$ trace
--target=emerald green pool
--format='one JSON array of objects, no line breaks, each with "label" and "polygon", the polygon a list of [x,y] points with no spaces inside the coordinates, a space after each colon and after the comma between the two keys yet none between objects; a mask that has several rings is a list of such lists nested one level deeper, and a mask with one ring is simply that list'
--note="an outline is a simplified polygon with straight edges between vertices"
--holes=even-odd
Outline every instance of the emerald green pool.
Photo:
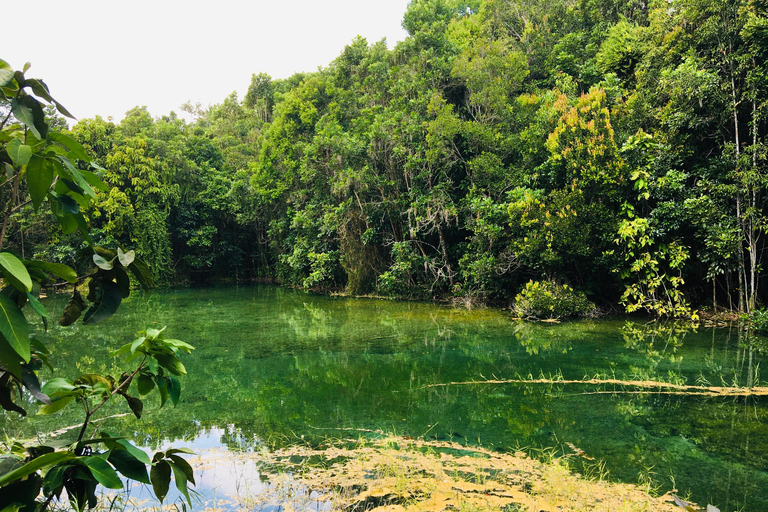
[{"label": "emerald green pool", "polygon": [[[605,385],[455,383],[528,378],[582,379],[596,377],[724,386],[758,385],[767,340],[727,328],[678,329],[622,319],[536,324],[513,321],[508,312],[489,309],[458,309],[432,304],[326,297],[275,287],[249,285],[158,291],[129,298],[116,316],[96,326],[53,327],[40,337],[48,342],[57,372],[73,378],[81,373],[104,372],[119,375],[127,366],[115,365],[107,353],[132,339],[137,330],[168,325],[167,336],[190,342],[197,350],[182,358],[189,373],[183,380],[180,406],[155,415],[149,406],[142,421],[125,416],[108,420],[104,428],[127,435],[143,446],[156,447],[171,442],[204,450],[216,444],[234,450],[249,450],[351,435],[364,436],[370,431],[456,440],[502,450],[550,448],[573,454],[572,445],[604,464],[612,480],[635,482],[653,481],[663,492],[674,487],[680,495],[727,510],[768,510],[768,400],[764,397],[717,397],[677,395]],[[7,435],[27,437],[79,421],[78,411],[71,407],[58,416],[21,420],[6,414],[1,423]],[[45,303],[54,316],[62,312],[66,296]],[[582,456],[570,458],[585,471],[595,463]],[[120,402],[105,414],[128,412]]]}]

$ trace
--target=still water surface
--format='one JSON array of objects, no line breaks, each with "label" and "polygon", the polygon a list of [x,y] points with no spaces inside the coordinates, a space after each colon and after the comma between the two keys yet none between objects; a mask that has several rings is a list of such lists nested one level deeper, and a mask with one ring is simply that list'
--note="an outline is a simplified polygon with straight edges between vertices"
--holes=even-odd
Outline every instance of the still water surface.
[{"label": "still water surface", "polygon": [[[327,437],[364,436],[371,431],[454,440],[501,450],[553,448],[562,454],[573,453],[572,446],[604,464],[612,480],[632,482],[652,481],[665,491],[675,487],[681,495],[728,510],[768,510],[768,400],[764,398],[686,396],[595,385],[458,383],[525,378],[553,377],[566,379],[603,378],[658,380],[683,384],[758,386],[766,341],[759,337],[748,338],[736,329],[676,329],[622,319],[545,324],[514,322],[507,312],[485,309],[465,310],[430,304],[326,297],[269,286],[223,287],[158,291],[126,300],[119,314],[94,327],[51,328],[45,336],[58,372],[74,378],[81,373],[104,372],[117,375],[129,367],[113,363],[108,351],[130,341],[140,328],[168,326],[167,337],[185,340],[197,348],[183,359],[189,374],[183,378],[180,406],[153,415],[157,397],[151,397],[142,421],[125,416],[108,420],[103,427],[130,437],[143,446],[155,448],[172,443],[202,450],[254,450],[300,442],[320,443]],[[0,422],[7,434],[27,437],[79,421],[76,409],[68,408],[64,417],[37,417],[21,421],[7,416]],[[66,296],[46,303],[54,318],[64,309]],[[585,457],[571,457],[577,466],[596,464]],[[108,414],[125,413],[124,404],[117,403]]]}]

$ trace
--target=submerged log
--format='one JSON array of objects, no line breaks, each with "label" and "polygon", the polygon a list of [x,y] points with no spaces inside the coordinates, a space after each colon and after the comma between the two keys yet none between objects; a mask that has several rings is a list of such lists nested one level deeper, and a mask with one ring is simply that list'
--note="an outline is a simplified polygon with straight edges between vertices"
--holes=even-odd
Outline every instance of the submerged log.
[{"label": "submerged log", "polygon": [[643,391],[623,389],[605,390],[588,392],[587,394],[626,393],[645,393],[650,392],[666,394],[713,396],[768,396],[768,387],[730,387],[687,385],[682,385],[657,381],[650,381],[611,379],[600,379],[596,378],[580,380],[552,379],[541,378],[537,379],[518,379],[473,381],[440,383],[424,385],[420,389],[460,385],[516,384],[579,385],[611,385],[632,388],[641,388]]}]

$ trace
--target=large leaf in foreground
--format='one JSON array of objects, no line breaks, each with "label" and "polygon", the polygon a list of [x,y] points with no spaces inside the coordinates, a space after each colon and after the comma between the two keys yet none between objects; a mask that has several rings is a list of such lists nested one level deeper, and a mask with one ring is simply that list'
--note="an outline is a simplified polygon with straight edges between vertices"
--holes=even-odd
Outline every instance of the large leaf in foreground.
[{"label": "large leaf in foreground", "polygon": [[30,292],[32,289],[32,283],[31,278],[27,270],[22,261],[12,254],[8,252],[0,252],[0,265],[3,275],[21,292]]},{"label": "large leaf in foreground", "polygon": [[23,314],[15,302],[4,294],[0,294],[0,332],[8,343],[21,358],[26,362],[30,361],[30,352],[29,331],[27,322]]}]

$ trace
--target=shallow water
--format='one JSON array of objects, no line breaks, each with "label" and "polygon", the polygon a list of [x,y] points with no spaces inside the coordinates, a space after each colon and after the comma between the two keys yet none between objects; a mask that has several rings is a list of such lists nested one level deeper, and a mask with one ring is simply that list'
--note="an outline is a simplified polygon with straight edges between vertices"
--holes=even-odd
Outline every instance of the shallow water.
[{"label": "shallow water", "polygon": [[[593,377],[666,381],[681,384],[758,385],[765,338],[747,338],[736,329],[676,329],[614,319],[547,324],[515,323],[506,312],[483,309],[467,310],[429,304],[325,297],[268,286],[225,287],[156,291],[146,296],[137,293],[124,303],[119,314],[94,327],[53,328],[39,337],[48,343],[57,372],[73,378],[81,373],[102,372],[118,375],[129,366],[115,364],[107,355],[143,328],[168,326],[167,336],[190,342],[197,350],[182,357],[189,374],[183,378],[180,406],[155,414],[157,397],[148,398],[148,409],[141,421],[125,416],[109,419],[103,427],[153,448],[172,443],[199,449],[255,450],[299,442],[321,443],[327,438],[372,436],[375,431],[415,437],[422,436],[456,440],[502,450],[552,448],[559,454],[574,454],[574,446],[584,454],[570,458],[580,470],[595,473],[601,460],[613,481],[651,482],[665,491],[675,487],[680,495],[727,510],[768,510],[768,400],[764,398],[685,396],[611,386],[518,383],[496,384],[481,381],[526,378],[584,379]],[[1,421],[6,434],[27,437],[79,421],[78,411],[71,407],[62,415],[19,420],[8,415]],[[67,297],[56,297],[46,303],[54,318],[63,310]],[[106,415],[128,412],[119,402]]]}]

